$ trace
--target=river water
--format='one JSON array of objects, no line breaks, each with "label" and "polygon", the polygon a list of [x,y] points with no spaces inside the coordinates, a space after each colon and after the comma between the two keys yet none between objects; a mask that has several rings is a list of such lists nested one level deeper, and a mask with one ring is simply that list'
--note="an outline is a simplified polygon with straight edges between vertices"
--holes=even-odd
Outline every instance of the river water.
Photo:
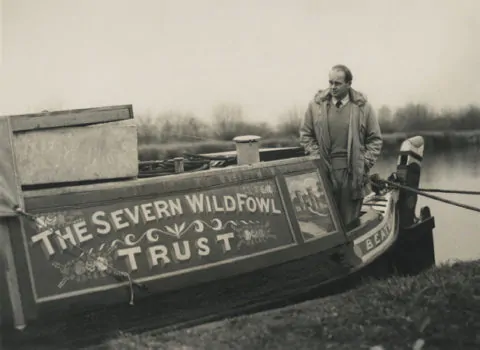
[{"label": "river water", "polygon": [[[434,239],[437,264],[454,260],[465,260],[480,259],[480,213],[437,201],[420,195],[417,204],[417,213],[422,206],[428,205],[435,220]],[[477,145],[470,148],[454,149],[446,151],[425,151],[420,182],[420,188],[431,188],[480,191],[480,149]],[[380,158],[377,164],[372,171],[380,174],[384,179],[396,169],[396,156],[385,156]],[[480,195],[471,195],[431,193],[436,196],[441,197],[480,208]]]}]

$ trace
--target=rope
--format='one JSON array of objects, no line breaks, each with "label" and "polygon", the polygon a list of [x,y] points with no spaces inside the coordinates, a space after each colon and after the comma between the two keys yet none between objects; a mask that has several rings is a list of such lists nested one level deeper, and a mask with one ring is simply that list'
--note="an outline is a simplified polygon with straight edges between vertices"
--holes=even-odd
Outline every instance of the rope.
[{"label": "rope", "polygon": [[[141,289],[145,289],[145,286],[136,282],[132,279],[131,274],[125,271],[120,270],[106,262],[102,262],[107,268],[106,272],[113,271],[113,277],[120,277],[124,279],[128,279],[129,284],[130,296],[130,300],[129,304],[134,306],[134,285]],[[76,248],[83,253],[77,257],[80,258],[84,255],[86,258],[85,262],[87,262],[89,258],[96,262],[97,258],[90,253],[79,246],[73,244],[68,240],[64,240],[62,236],[57,232],[51,229],[52,233],[56,234],[56,235],[70,246],[70,248]],[[14,210],[15,212],[37,223],[37,220],[35,216],[26,212],[21,208],[15,205]]]},{"label": "rope", "polygon": [[477,195],[480,195],[480,191],[473,191],[459,190],[455,190],[437,189],[419,188],[419,191],[426,192],[448,193],[457,194]]},{"label": "rope", "polygon": [[378,182],[390,185],[390,186],[416,193],[416,194],[430,198],[436,200],[452,205],[456,206],[473,211],[480,212],[480,208],[468,205],[454,201],[443,198],[433,195],[426,193],[419,189],[416,189],[387,180],[384,180],[376,178],[375,180],[371,180],[373,184],[378,185]]}]

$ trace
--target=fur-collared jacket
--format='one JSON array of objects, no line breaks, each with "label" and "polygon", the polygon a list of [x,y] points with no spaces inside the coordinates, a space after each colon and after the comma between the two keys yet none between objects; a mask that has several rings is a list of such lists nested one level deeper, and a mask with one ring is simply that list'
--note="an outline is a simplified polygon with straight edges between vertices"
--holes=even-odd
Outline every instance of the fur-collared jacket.
[{"label": "fur-collared jacket", "polygon": [[[352,180],[352,199],[364,198],[368,190],[367,183],[370,169],[374,166],[382,149],[383,141],[379,124],[375,112],[365,96],[360,92],[350,88],[349,93],[350,103],[352,104],[350,117],[348,137],[348,162]],[[318,91],[314,98],[309,104],[300,127],[300,142],[308,155],[319,155],[323,160],[328,172],[331,170],[329,153],[331,142],[327,126],[327,112],[330,107],[332,97],[329,89]]]}]

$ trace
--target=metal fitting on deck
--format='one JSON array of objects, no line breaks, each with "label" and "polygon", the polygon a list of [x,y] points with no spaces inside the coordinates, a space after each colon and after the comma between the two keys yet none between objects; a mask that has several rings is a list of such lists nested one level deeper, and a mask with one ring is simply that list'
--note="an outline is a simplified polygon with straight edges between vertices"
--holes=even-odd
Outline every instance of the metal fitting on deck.
[{"label": "metal fitting on deck", "polygon": [[237,136],[232,140],[236,143],[237,159],[237,164],[240,165],[251,164],[260,162],[259,149],[259,142],[258,142],[261,138],[260,136],[252,135],[244,135],[242,136]]},{"label": "metal fitting on deck", "polygon": [[184,158],[182,157],[175,157],[174,160],[174,165],[175,173],[183,173],[184,171]]}]

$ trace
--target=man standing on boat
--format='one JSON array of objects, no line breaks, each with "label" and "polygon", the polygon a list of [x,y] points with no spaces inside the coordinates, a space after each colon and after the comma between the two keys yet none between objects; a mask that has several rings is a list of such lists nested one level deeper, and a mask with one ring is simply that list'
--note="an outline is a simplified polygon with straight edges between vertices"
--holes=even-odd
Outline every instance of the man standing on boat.
[{"label": "man standing on boat", "polygon": [[300,128],[300,142],[308,155],[319,155],[323,160],[330,179],[334,194],[341,218],[346,227],[352,226],[360,214],[363,199],[367,193],[369,172],[375,163],[380,153],[383,142],[380,127],[373,108],[364,95],[351,87],[353,77],[351,71],[345,65],[334,65],[329,74],[329,88],[318,92],[308,106]]}]

